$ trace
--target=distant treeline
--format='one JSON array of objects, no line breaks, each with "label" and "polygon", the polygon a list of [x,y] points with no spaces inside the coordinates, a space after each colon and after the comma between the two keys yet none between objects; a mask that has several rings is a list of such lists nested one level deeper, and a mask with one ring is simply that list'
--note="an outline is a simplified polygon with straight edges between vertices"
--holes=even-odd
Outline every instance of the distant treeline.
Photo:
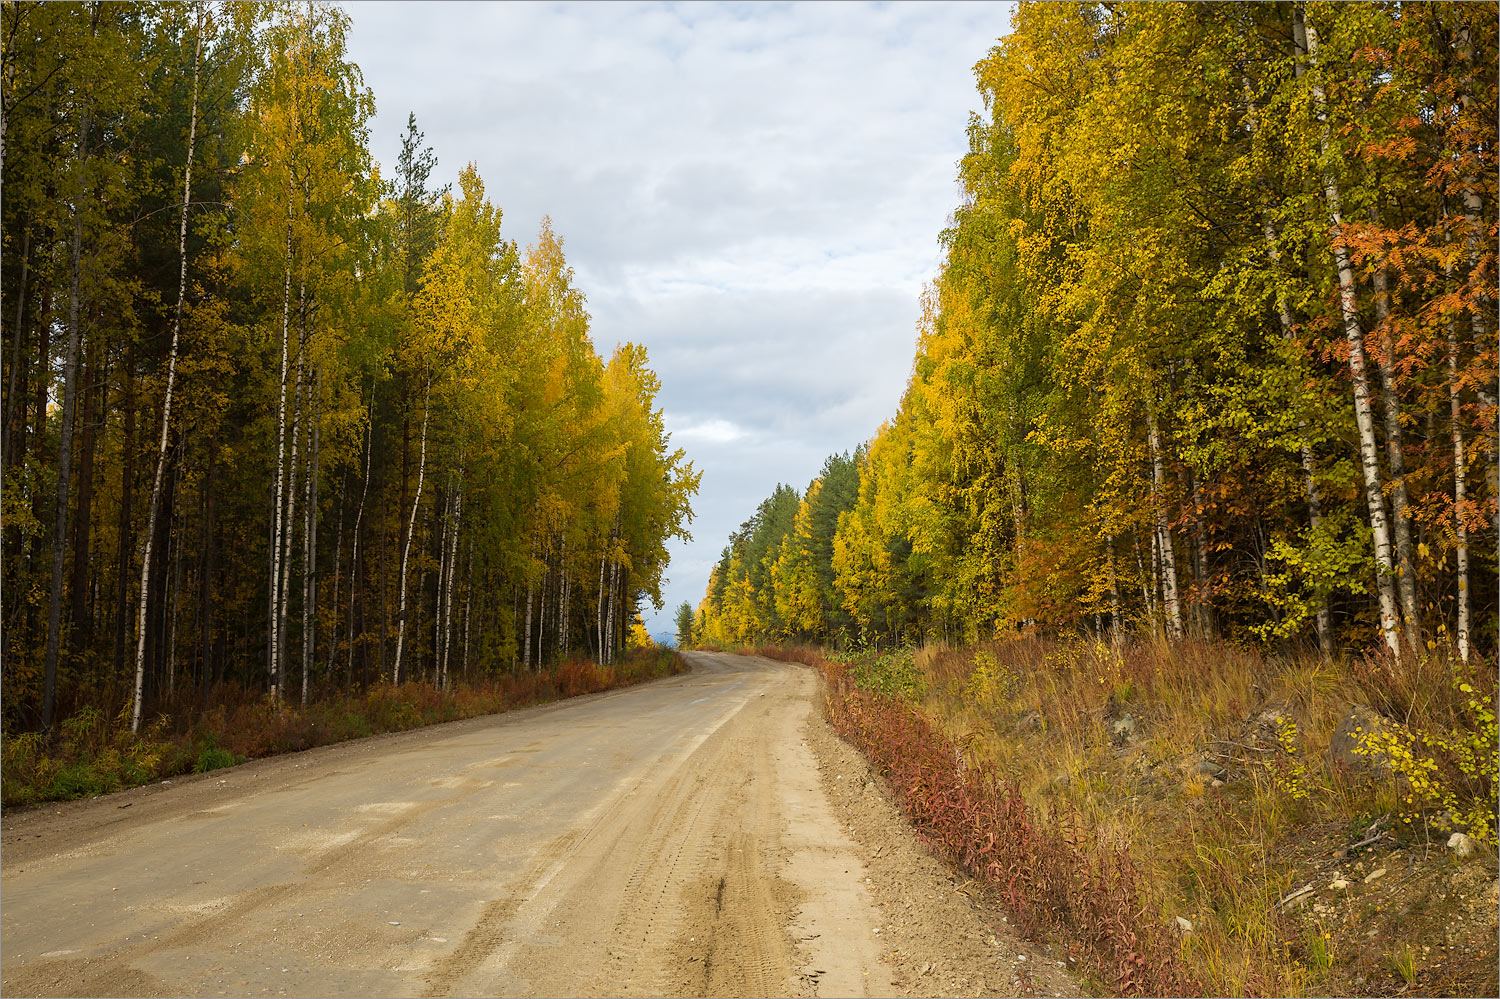
[{"label": "distant treeline", "polygon": [[801,499],[783,486],[730,541],[691,624],[699,640],[973,638],[1028,625],[1051,631],[1146,629],[1338,648],[1451,642],[1463,654],[1496,649],[1496,252],[1497,17],[1493,3],[1038,3],[1019,6],[1012,31],[975,69],[985,111],[973,117],[959,175],[965,195],[942,239],[946,262],[926,295],[913,376],[897,413],[854,459],[834,459]]},{"label": "distant treeline", "polygon": [[4,3],[3,18],[3,554],[4,719],[8,728],[42,726],[82,703],[140,714],[163,696],[227,681],[302,700],[323,688],[512,671],[584,655],[611,660],[643,600],[658,602],[668,538],[684,535],[699,476],[668,443],[644,349],[627,343],[605,358],[594,350],[583,295],[548,223],[525,251],[500,237],[500,216],[471,165],[454,191],[430,185],[435,158],[410,118],[395,169],[382,174],[368,151],[374,98],[346,51],[349,16],[327,3]]}]

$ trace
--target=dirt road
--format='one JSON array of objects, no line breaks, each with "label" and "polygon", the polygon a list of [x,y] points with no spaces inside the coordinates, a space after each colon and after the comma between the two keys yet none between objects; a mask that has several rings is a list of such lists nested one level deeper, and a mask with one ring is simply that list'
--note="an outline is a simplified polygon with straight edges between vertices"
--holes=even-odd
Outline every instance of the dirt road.
[{"label": "dirt road", "polygon": [[[893,816],[872,813],[864,776],[853,800],[855,769],[812,708],[817,678],[803,668],[746,657],[689,652],[693,672],[658,683],[508,714],[316,750],[106,798],[7,815],[0,833],[0,992],[17,995],[867,995],[1005,990],[1028,985],[1027,969],[1051,966],[970,911],[946,875],[907,835],[889,851]],[[901,886],[872,882],[865,861],[887,865],[904,856]]]}]

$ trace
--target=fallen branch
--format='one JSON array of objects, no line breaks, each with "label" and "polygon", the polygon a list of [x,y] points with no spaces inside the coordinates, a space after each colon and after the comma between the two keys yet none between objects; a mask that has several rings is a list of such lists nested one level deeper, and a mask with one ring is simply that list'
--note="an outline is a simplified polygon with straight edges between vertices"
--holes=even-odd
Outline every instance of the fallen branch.
[{"label": "fallen branch", "polygon": [[1310,881],[1307,885],[1288,894],[1279,900],[1273,905],[1273,909],[1280,909],[1301,898],[1315,891],[1315,885]]}]

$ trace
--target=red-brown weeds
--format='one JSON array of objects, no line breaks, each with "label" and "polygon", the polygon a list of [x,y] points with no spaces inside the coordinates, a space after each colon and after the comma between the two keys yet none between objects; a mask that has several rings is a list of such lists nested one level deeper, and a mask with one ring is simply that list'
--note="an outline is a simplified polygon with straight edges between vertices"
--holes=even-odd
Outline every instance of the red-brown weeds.
[{"label": "red-brown weeds", "polygon": [[1088,853],[1078,847],[1071,818],[1060,814],[1037,815],[1027,806],[1018,787],[1000,778],[989,764],[962,765],[954,744],[908,703],[862,691],[849,680],[845,668],[805,649],[758,649],[759,654],[819,665],[826,675],[826,712],[838,732],[857,746],[885,778],[912,825],[929,844],[972,877],[994,888],[1025,929],[1034,934],[1049,931],[1065,936],[1083,966],[1107,980],[1121,994],[1196,995],[1204,991],[1180,957],[1176,941],[1166,929],[1145,917],[1139,876],[1124,847],[1109,853]]}]

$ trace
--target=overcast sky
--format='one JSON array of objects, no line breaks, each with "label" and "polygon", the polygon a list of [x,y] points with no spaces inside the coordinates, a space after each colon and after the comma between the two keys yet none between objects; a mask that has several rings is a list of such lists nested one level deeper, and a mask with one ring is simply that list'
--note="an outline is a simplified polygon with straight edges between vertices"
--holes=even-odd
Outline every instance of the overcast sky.
[{"label": "overcast sky", "polygon": [[663,612],[646,620],[653,633],[672,630],[672,611],[684,599],[696,607],[725,539],[781,481],[803,490],[829,453],[854,448],[893,413],[910,372],[921,288],[939,266],[938,235],[959,200],[955,165],[965,150],[968,115],[981,107],[971,69],[1009,28],[1009,3],[579,4],[352,2],[350,52],[376,97],[373,152],[389,176],[410,111],[439,159],[435,182],[454,181],[464,163],[475,162],[509,237],[526,246],[549,214],[588,301],[595,345],[606,358],[618,341],[643,343],[663,383],[659,400],[674,440],[704,473],[690,543],[674,542]]}]

